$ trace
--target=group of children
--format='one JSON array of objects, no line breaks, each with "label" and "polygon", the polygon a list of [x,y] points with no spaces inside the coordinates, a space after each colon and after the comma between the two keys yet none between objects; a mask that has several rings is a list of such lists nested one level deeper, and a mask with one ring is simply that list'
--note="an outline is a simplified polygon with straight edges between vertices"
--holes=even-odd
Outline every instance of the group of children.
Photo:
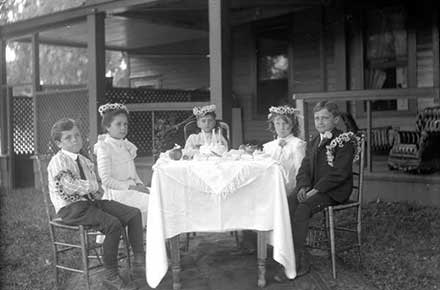
[{"label": "group of children", "polygon": [[[51,133],[52,138],[60,150],[51,160],[48,166],[49,187],[51,200],[59,217],[67,224],[94,226],[105,235],[103,243],[104,282],[108,289],[136,289],[145,285],[145,252],[143,246],[143,228],[146,223],[149,191],[137,174],[134,162],[137,147],[125,138],[128,132],[128,111],[125,105],[115,103],[99,106],[104,134],[99,136],[94,149],[97,159],[97,165],[100,182],[94,172],[94,164],[79,153],[83,144],[81,134],[74,120],[68,119],[61,119],[54,124]],[[341,114],[336,104],[329,102],[319,102],[314,109],[314,122],[318,134],[307,143],[298,137],[298,111],[290,106],[270,107],[268,116],[269,128],[277,137],[273,140],[263,145],[263,151],[279,162],[284,170],[288,197],[297,266],[297,277],[309,272],[310,264],[305,254],[304,247],[309,221],[312,215],[330,205],[341,203],[348,199],[352,189],[352,163],[356,150],[352,143],[348,142],[334,148],[329,158],[328,144],[342,133],[337,127]],[[216,142],[228,148],[228,142],[221,134],[215,135],[216,118],[214,105],[193,109],[201,133],[190,135],[185,144],[185,151],[196,151],[207,143]],[[127,225],[129,240],[134,253],[133,272],[133,281],[123,281],[118,274],[117,256],[118,246],[121,233]],[[275,276],[275,280],[283,282],[286,278],[282,269]]]}]

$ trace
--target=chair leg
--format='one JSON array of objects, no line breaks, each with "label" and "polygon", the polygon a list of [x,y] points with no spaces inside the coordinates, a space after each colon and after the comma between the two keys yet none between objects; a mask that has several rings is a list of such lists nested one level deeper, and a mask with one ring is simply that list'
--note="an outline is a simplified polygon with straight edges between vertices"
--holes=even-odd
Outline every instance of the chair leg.
[{"label": "chair leg", "polygon": [[[326,208],[323,212],[323,225],[325,233],[325,240],[327,244],[327,246],[326,250],[329,251],[329,249],[330,249],[328,245],[330,244],[330,238],[329,225],[329,221],[327,217],[328,215],[328,211]],[[323,247],[323,243],[320,245],[318,245],[322,248]]]},{"label": "chair leg", "polygon": [[185,248],[185,252],[188,252],[189,248],[190,239],[191,233],[186,233],[186,237]]},{"label": "chair leg", "polygon": [[330,245],[331,253],[332,269],[333,279],[336,279],[336,261],[335,246],[335,242],[334,223],[333,207],[328,207],[329,226],[330,232]]},{"label": "chair leg", "polygon": [[235,238],[237,248],[241,248],[240,247],[239,232],[238,231],[234,231],[232,232]]},{"label": "chair leg", "polygon": [[361,248],[362,244],[361,239],[361,232],[362,228],[361,219],[361,205],[358,205],[357,212],[357,239],[358,245],[359,263],[359,268],[361,267],[362,263],[362,257]]},{"label": "chair leg", "polygon": [[80,226],[80,235],[81,249],[83,266],[83,270],[85,275],[86,281],[87,289],[90,290],[89,272],[88,261],[88,256],[87,239],[85,231],[83,227],[84,226]]},{"label": "chair leg", "polygon": [[56,287],[58,290],[59,284],[58,269],[57,264],[58,266],[58,256],[57,247],[55,243],[55,238],[56,238],[54,229],[52,225],[50,223],[49,225],[49,229],[52,242],[52,248],[54,260],[54,271]]}]

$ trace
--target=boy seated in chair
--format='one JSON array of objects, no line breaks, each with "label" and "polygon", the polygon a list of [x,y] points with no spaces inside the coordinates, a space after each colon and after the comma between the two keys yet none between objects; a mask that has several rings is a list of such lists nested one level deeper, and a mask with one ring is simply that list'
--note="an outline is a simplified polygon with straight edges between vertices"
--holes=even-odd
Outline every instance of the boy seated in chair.
[{"label": "boy seated in chair", "polygon": [[[336,104],[331,102],[324,101],[318,103],[314,108],[314,119],[315,127],[318,132],[307,145],[306,153],[296,178],[297,182],[296,189],[296,196],[294,193],[289,201],[296,262],[297,266],[297,277],[301,276],[309,272],[310,268],[310,261],[305,252],[305,242],[308,230],[309,220],[313,215],[328,206],[339,204],[345,202],[351,194],[353,185],[352,164],[355,154],[356,149],[352,142],[347,141],[346,138],[337,138],[343,133],[336,128],[341,116],[341,114]],[[332,139],[336,141],[337,146],[331,146]]]},{"label": "boy seated in chair", "polygon": [[143,232],[141,216],[139,209],[127,206],[112,200],[101,200],[102,193],[94,171],[94,165],[90,160],[78,153],[84,144],[79,130],[74,120],[65,118],[54,123],[51,132],[51,136],[57,146],[61,149],[52,158],[48,166],[48,182],[51,200],[58,215],[65,224],[91,226],[102,232],[105,236],[103,247],[104,278],[103,283],[108,289],[138,289],[132,281],[126,283],[119,277],[117,254],[121,234],[128,225],[128,236],[134,255],[133,271],[136,284],[146,284],[145,275],[145,254],[143,246]]}]

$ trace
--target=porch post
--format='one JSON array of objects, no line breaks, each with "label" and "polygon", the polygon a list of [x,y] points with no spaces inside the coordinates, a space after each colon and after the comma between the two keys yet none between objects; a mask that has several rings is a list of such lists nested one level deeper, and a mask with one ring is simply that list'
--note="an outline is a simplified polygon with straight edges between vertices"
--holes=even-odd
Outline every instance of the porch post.
[{"label": "porch post", "polygon": [[31,37],[32,43],[31,41],[32,51],[32,81],[31,79],[32,85],[33,109],[34,111],[33,121],[34,137],[34,153],[37,154],[39,153],[38,146],[39,146],[38,137],[39,137],[38,130],[38,109],[37,92],[41,90],[40,81],[40,77],[39,54],[39,33],[34,33]]},{"label": "porch post", "polygon": [[7,110],[6,105],[7,91],[6,84],[7,86],[6,69],[6,41],[0,38],[0,111],[0,155],[7,155],[7,143],[8,145],[7,136],[8,138],[7,131]]},{"label": "porch post", "polygon": [[438,9],[434,9],[432,17],[432,29],[433,51],[433,78],[434,96],[434,100],[435,104],[440,104],[440,91],[439,93],[440,87],[440,50],[439,45],[440,47],[439,26]]},{"label": "porch post", "polygon": [[7,93],[6,62],[6,42],[4,39],[0,39],[0,189],[7,188],[11,187],[10,180],[11,182],[10,173],[10,155],[8,151],[8,138],[9,134],[8,129],[8,120]]},{"label": "porch post", "polygon": [[231,124],[232,116],[232,89],[231,68],[230,25],[230,11],[229,13],[230,0],[209,0],[209,30],[210,70],[210,90],[211,102],[215,104],[217,108],[217,117]]},{"label": "porch post", "polygon": [[88,34],[88,98],[89,120],[89,141],[91,145],[97,142],[98,127],[97,100],[104,98],[105,80],[105,25],[104,21],[105,15],[102,13],[95,13],[87,16]]}]

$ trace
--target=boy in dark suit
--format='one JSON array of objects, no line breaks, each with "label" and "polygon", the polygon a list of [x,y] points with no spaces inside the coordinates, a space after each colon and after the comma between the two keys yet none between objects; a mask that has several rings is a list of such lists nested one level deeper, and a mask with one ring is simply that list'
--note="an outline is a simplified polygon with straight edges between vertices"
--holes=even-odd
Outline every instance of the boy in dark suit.
[{"label": "boy in dark suit", "polygon": [[310,268],[310,262],[308,258],[305,254],[305,244],[310,218],[316,213],[324,209],[325,207],[342,203],[348,199],[352,191],[353,184],[352,169],[352,164],[355,152],[355,148],[351,142],[343,143],[342,147],[336,146],[333,152],[328,150],[326,146],[335,138],[339,136],[342,132],[336,128],[341,114],[336,104],[331,102],[324,101],[318,103],[314,108],[314,119],[315,127],[318,132],[307,145],[306,154],[296,178],[297,182],[296,188],[297,194],[292,196],[290,202],[292,229],[294,244],[297,267],[297,277],[301,276],[309,272]]}]

